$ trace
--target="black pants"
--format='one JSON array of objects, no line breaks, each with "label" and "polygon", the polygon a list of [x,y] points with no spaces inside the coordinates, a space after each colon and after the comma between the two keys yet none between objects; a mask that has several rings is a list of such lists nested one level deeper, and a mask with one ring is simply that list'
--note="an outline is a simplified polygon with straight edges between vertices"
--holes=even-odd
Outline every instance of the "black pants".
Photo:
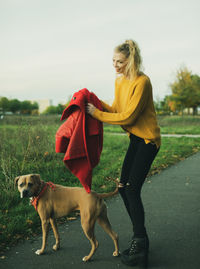
[{"label": "black pants", "polygon": [[121,177],[120,182],[124,184],[124,187],[118,189],[121,195],[133,225],[134,237],[142,237],[146,236],[144,212],[143,204],[141,198],[141,189],[147,175],[150,169],[151,165],[159,150],[155,144],[150,143],[146,144],[144,140],[136,136],[131,134],[130,139],[130,143],[123,163]]}]

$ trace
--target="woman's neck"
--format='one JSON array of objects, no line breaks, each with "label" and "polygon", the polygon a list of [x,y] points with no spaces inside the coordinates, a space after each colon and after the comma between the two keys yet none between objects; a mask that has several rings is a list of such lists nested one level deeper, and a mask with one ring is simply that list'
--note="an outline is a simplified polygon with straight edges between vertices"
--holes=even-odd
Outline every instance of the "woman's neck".
[{"label": "woman's neck", "polygon": [[143,74],[142,72],[139,72],[135,73],[135,74],[131,76],[129,75],[130,76],[125,76],[124,74],[122,75],[126,78],[124,79],[135,81],[139,76]]}]

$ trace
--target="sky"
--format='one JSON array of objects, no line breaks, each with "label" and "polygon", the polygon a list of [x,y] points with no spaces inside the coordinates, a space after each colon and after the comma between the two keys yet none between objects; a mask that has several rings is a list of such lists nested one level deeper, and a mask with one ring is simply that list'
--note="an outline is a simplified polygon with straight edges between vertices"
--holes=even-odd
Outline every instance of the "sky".
[{"label": "sky", "polygon": [[54,104],[67,102],[76,91],[85,88],[93,92],[102,100],[112,102],[114,95],[114,83],[116,75],[112,63],[113,51],[116,46],[122,43],[127,39],[133,39],[139,44],[143,61],[144,73],[150,77],[153,87],[154,100],[158,101],[172,93],[169,86],[175,79],[177,70],[184,66],[188,68],[192,73],[199,74],[200,68],[200,36],[199,32],[200,26],[200,0],[194,0],[86,0],[0,0],[0,95],[12,99],[27,100],[52,99]]}]

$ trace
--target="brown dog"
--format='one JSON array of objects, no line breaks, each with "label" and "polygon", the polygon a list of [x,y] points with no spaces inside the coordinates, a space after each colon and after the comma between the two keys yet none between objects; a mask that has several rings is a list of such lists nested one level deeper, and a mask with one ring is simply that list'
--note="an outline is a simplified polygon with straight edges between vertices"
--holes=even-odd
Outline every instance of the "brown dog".
[{"label": "brown dog", "polygon": [[98,246],[98,242],[95,237],[94,232],[94,228],[96,220],[105,231],[112,239],[114,243],[115,249],[113,256],[119,256],[118,241],[118,236],[112,229],[107,216],[107,208],[102,198],[111,196],[117,193],[118,187],[114,192],[105,194],[98,194],[92,191],[89,195],[83,188],[75,187],[66,187],[59,185],[46,183],[40,179],[40,175],[36,174],[32,174],[28,175],[25,175],[15,178],[15,182],[18,186],[21,198],[30,197],[36,202],[35,205],[41,219],[43,236],[42,248],[34,252],[38,255],[44,253],[48,232],[49,224],[50,223],[52,227],[56,241],[55,245],[53,247],[54,250],[58,250],[60,246],[60,240],[55,219],[61,217],[68,215],[72,211],[80,210],[81,224],[84,232],[91,244],[91,250],[89,254],[83,258],[83,261],[87,261],[91,258]]}]

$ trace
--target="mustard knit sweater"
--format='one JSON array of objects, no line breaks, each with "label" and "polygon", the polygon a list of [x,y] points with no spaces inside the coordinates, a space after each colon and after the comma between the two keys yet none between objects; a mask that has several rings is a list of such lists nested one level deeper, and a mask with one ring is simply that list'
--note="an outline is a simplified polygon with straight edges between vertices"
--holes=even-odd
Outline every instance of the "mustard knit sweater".
[{"label": "mustard knit sweater", "polygon": [[134,81],[126,79],[124,76],[117,78],[115,82],[115,98],[112,107],[102,101],[103,111],[96,109],[93,114],[93,117],[105,123],[120,125],[124,130],[137,136],[144,139],[146,143],[155,143],[159,147],[161,143],[160,129],[156,119],[156,115],[153,102],[152,89],[151,83],[149,78],[144,74],[138,76]]}]

